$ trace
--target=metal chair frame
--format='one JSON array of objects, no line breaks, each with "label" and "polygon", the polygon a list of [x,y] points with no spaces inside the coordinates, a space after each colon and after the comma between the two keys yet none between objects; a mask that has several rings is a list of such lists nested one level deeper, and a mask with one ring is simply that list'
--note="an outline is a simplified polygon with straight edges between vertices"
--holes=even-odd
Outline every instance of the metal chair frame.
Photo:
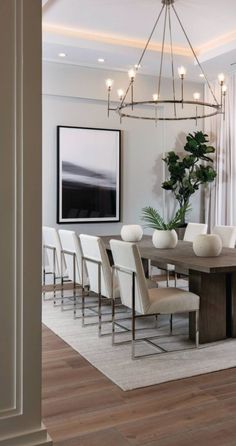
[{"label": "metal chair frame", "polygon": [[[83,285],[76,282],[76,261],[77,263],[77,268],[78,266],[78,261],[76,253],[73,251],[62,249],[61,252],[61,258],[62,272],[61,283],[62,287],[61,302],[62,309],[64,310],[64,298],[69,299],[73,298],[73,304],[69,303],[65,304],[67,305],[71,305],[73,306],[74,318],[80,318],[82,317],[76,316],[76,310],[78,307],[77,297],[82,299],[83,293]],[[72,282],[73,286],[73,294],[68,296],[64,296],[64,284],[63,265],[63,256],[66,255],[72,256],[73,260],[73,278]],[[82,290],[81,294],[77,294],[76,291],[77,288],[79,288]],[[89,297],[89,292],[84,290],[84,296]],[[92,306],[87,307],[91,310],[96,307]],[[82,270],[82,264],[81,266],[81,272]],[[92,316],[87,316],[90,317],[94,317]]]},{"label": "metal chair frame", "polygon": [[[161,353],[171,353],[162,347],[151,341],[151,339],[156,339],[166,337],[166,335],[159,335],[147,337],[136,339],[136,319],[144,317],[155,316],[161,313],[153,314],[136,314],[135,305],[135,286],[137,274],[136,272],[128,268],[118,266],[113,264],[112,271],[112,284],[114,284],[114,280],[115,274],[119,271],[128,274],[132,276],[132,319],[131,340],[125,341],[115,342],[115,327],[116,323],[115,318],[115,311],[114,298],[112,298],[112,345],[118,345],[132,342],[131,343],[131,355],[132,359],[137,359],[145,357],[149,357],[160,353],[155,353],[140,355],[135,355],[135,346],[137,342],[146,342],[156,348],[163,351]],[[195,333],[195,348],[199,348],[199,309],[195,313],[195,326],[196,324]],[[173,330],[173,316],[174,315],[170,314],[170,333],[172,336]],[[190,349],[184,349],[174,350],[175,352],[178,351],[191,350]],[[112,290],[114,291],[114,286],[112,286]]]},{"label": "metal chair frame", "polygon": [[[112,320],[102,321],[102,315],[103,315],[101,310],[102,306],[102,301],[104,300],[112,305],[119,306],[121,304],[115,304],[115,298],[110,299],[106,297],[102,296],[101,289],[101,274],[102,262],[82,255],[82,325],[85,326],[98,325],[98,332],[99,336],[108,336],[112,333],[102,333],[102,324],[107,324],[112,322]],[[98,297],[98,309],[97,313],[92,309],[96,314],[95,316],[98,316],[98,322],[89,323],[85,323],[85,318],[90,317],[95,317],[93,316],[85,316],[85,299],[83,279],[84,279],[84,272],[85,262],[90,262],[97,265],[97,269]],[[126,331],[129,331],[129,329],[120,323],[116,321],[116,325]],[[122,318],[123,321],[130,318]],[[121,311],[118,313],[125,313]],[[114,299],[114,304],[113,302]]]},{"label": "metal chair frame", "polygon": [[[61,280],[61,276],[56,276],[56,249],[54,246],[50,245],[45,245],[44,243],[43,248],[43,285],[45,288],[46,279],[46,275],[52,275],[53,277],[53,298],[47,299],[49,300],[53,300],[54,304],[55,306],[56,304],[56,300],[61,299],[56,297],[56,280]],[[47,249],[52,251],[53,253],[53,271],[46,271],[45,266],[45,253]],[[45,300],[46,298],[45,293],[45,289],[43,292],[43,299]],[[63,278],[66,279],[67,275]]]}]

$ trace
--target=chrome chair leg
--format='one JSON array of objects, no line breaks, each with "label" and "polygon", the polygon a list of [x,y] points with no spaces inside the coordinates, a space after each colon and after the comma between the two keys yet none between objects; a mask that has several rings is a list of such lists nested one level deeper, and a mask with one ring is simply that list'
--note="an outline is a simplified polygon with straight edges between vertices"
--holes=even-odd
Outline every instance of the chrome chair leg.
[{"label": "chrome chair leg", "polygon": [[43,300],[47,299],[46,298],[45,288],[46,282],[46,275],[45,266],[43,269]]},{"label": "chrome chair leg", "polygon": [[61,251],[61,306],[63,305],[64,301],[64,279],[63,275],[64,277],[63,264],[63,255]]},{"label": "chrome chair leg", "polygon": [[112,298],[112,345],[116,344],[115,343],[115,300],[116,299]]},{"label": "chrome chair leg", "polygon": [[102,305],[101,298],[101,264],[98,264],[98,317],[99,321],[98,328],[99,336],[101,336],[102,322],[101,303]]},{"label": "chrome chair leg", "polygon": [[[85,294],[84,277],[84,259],[82,259],[81,264],[82,280],[82,326],[86,325],[85,324]],[[76,319],[76,307],[75,310],[74,316]]]},{"label": "chrome chair leg", "polygon": [[174,272],[174,279],[175,287],[177,287],[177,274],[178,273]]},{"label": "chrome chair leg", "polygon": [[132,342],[131,346],[132,352],[131,351],[132,357],[132,359],[135,359],[135,274],[133,271],[132,276]]},{"label": "chrome chair leg", "polygon": [[73,298],[74,306],[73,311],[75,317],[76,314],[76,256],[74,252],[73,257]]},{"label": "chrome chair leg", "polygon": [[173,316],[171,313],[170,318],[170,333],[172,336],[173,332]]},{"label": "chrome chair leg", "polygon": [[195,312],[195,342],[196,348],[199,348],[199,310]]},{"label": "chrome chair leg", "polygon": [[155,328],[158,328],[158,315],[155,315]]},{"label": "chrome chair leg", "polygon": [[167,287],[169,287],[170,275],[170,273],[167,269],[166,274],[166,283]]}]

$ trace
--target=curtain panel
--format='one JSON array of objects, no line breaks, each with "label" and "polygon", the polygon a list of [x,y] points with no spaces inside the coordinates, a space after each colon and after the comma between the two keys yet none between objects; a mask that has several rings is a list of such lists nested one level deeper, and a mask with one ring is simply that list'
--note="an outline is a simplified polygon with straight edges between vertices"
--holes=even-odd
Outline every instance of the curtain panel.
[{"label": "curtain panel", "polygon": [[[226,98],[226,110],[225,117],[218,115],[210,119],[205,119],[205,132],[210,136],[210,143],[216,147],[216,152],[214,162],[217,175],[214,183],[210,185],[206,192],[205,199],[205,220],[208,224],[210,229],[215,225],[236,225],[236,73],[231,73],[226,81],[228,88]],[[219,82],[217,81],[211,84],[217,98],[220,94]],[[212,103],[212,97],[207,86],[205,88],[205,99]]]}]

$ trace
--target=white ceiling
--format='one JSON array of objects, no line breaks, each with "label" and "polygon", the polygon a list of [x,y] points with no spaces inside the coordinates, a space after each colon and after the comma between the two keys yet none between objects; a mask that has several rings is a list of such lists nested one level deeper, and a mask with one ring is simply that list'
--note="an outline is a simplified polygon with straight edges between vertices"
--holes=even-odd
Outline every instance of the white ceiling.
[{"label": "white ceiling", "polygon": [[[43,59],[92,67],[126,70],[138,62],[141,52],[161,7],[161,0],[43,0]],[[208,75],[212,78],[220,71],[230,71],[236,67],[230,64],[236,62],[236,0],[176,0],[175,7],[191,41]],[[199,69],[195,65],[185,38],[175,17],[173,15],[172,26],[176,69],[180,64],[187,67],[189,78],[193,80],[199,79]],[[146,74],[152,74],[157,72],[159,64],[163,24],[163,15],[153,37],[151,49],[145,56],[141,70]],[[167,52],[165,59],[164,68],[164,74],[170,77],[170,57]],[[65,52],[68,57],[61,59],[57,56],[59,52]],[[105,61],[102,65],[96,61],[101,56]],[[167,35],[167,45],[170,39]]]}]

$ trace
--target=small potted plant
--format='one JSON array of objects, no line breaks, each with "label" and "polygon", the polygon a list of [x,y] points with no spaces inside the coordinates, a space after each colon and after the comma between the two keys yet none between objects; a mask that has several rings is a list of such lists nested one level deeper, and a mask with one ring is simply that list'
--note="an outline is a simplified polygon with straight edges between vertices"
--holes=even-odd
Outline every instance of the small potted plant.
[{"label": "small potted plant", "polygon": [[145,207],[142,212],[142,220],[146,222],[146,227],[154,229],[152,240],[155,247],[161,249],[168,249],[173,248],[177,245],[178,239],[177,234],[175,230],[180,224],[183,219],[183,215],[185,215],[190,209],[189,204],[186,204],[178,210],[173,218],[167,224],[157,210],[152,207]]},{"label": "small potted plant", "polygon": [[[215,148],[208,144],[209,140],[207,135],[200,131],[192,133],[186,137],[187,141],[183,149],[189,154],[182,158],[173,151],[168,152],[167,156],[163,160],[167,165],[170,178],[162,183],[162,188],[171,191],[178,202],[180,209],[189,204],[191,196],[198,190],[201,185],[205,186],[209,183],[213,182],[217,174],[212,165],[214,160],[209,155],[215,153]],[[182,221],[180,222],[180,226],[185,226],[185,213],[182,213]]]}]

